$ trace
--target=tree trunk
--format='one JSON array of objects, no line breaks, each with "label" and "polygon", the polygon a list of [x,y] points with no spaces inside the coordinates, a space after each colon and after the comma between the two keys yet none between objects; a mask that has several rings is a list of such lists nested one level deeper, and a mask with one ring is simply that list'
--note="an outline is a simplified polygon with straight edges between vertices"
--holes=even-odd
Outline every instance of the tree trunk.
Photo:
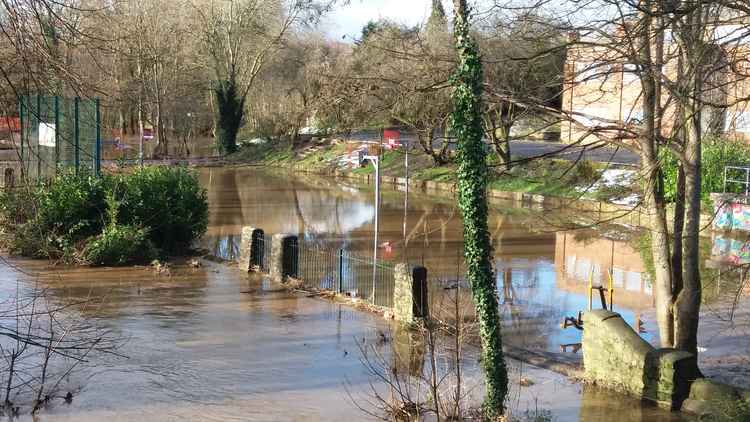
[{"label": "tree trunk", "polygon": [[675,332],[674,347],[697,355],[697,335],[701,296],[701,288],[699,262],[700,258],[699,242],[701,194],[701,165],[700,161],[701,153],[700,110],[691,118],[693,128],[686,140],[686,148],[684,168],[685,176],[685,223],[683,239],[683,263],[682,288],[677,295],[675,303]]},{"label": "tree trunk", "polygon": [[[511,170],[510,147],[510,133],[513,123],[502,118],[502,110],[492,109],[486,112],[483,119],[485,135],[489,138],[500,161],[506,170]],[[501,132],[500,136],[497,132]]]},{"label": "tree trunk", "polygon": [[[658,137],[656,121],[659,114],[657,110],[657,77],[651,72],[644,72],[641,76],[643,92],[644,135],[639,139],[641,158],[641,165],[646,183],[644,190],[645,201],[649,219],[654,270],[653,290],[655,294],[657,320],[662,347],[671,347],[674,340],[673,298],[670,243],[663,190],[663,181],[657,151]],[[651,37],[652,33],[650,16],[646,13],[644,17],[644,26],[640,33],[641,45],[641,61],[648,66],[652,63],[651,46]],[[647,1],[646,10],[651,10],[651,4]]]},{"label": "tree trunk", "polygon": [[214,89],[214,93],[216,104],[216,108],[215,112],[217,144],[219,152],[221,155],[233,153],[237,150],[237,136],[242,123],[244,112],[244,98],[241,98],[237,90],[236,83],[232,80],[222,80],[216,82]]},{"label": "tree trunk", "polygon": [[700,6],[684,17],[682,31],[676,31],[680,46],[680,58],[683,75],[680,79],[682,97],[677,97],[683,113],[680,117],[684,135],[684,149],[681,157],[685,181],[685,220],[682,241],[683,248],[681,289],[676,292],[674,324],[674,347],[697,355],[697,336],[701,297],[701,286],[699,262],[700,258],[699,242],[701,197],[701,145],[703,130],[702,123],[705,92],[704,78],[712,72],[711,68],[715,65],[713,56],[705,54],[710,47],[705,44],[703,39],[705,26],[703,19],[704,8]]},{"label": "tree trunk", "polygon": [[681,161],[678,165],[678,172],[676,184],[676,193],[674,210],[673,233],[672,262],[672,289],[673,293],[679,292],[682,288],[683,267],[682,263],[683,255],[682,251],[683,245],[683,239],[685,215],[685,174]]},{"label": "tree trunk", "polygon": [[431,157],[435,166],[440,166],[446,164],[446,161],[443,152],[435,152],[433,145],[434,138],[433,136],[435,128],[431,126],[430,127],[416,130],[419,145],[420,145],[425,153]]},{"label": "tree trunk", "polygon": [[469,12],[466,0],[454,0],[454,34],[458,56],[458,64],[453,80],[453,98],[452,128],[458,140],[458,200],[464,223],[464,253],[468,281],[470,282],[479,325],[482,347],[482,366],[485,374],[486,392],[484,403],[484,414],[486,419],[494,419],[503,414],[508,380],[503,354],[496,285],[491,261],[492,249],[487,222],[487,200],[486,196],[487,178],[486,156],[481,118],[482,66],[478,48],[471,36],[468,19]]}]

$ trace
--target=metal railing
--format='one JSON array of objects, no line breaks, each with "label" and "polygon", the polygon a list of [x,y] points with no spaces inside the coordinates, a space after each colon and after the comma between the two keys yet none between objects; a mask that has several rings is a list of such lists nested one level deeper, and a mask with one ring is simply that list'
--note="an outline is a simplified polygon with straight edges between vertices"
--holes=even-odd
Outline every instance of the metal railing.
[{"label": "metal railing", "polygon": [[[742,166],[725,166],[724,171],[724,193],[733,193],[740,194],[744,193],[746,197],[750,191],[750,167]],[[738,187],[733,190],[732,187]]]},{"label": "metal railing", "polygon": [[259,252],[259,262],[258,266],[261,271],[266,272],[270,271],[270,265],[272,250],[272,238],[269,236],[264,234],[257,240],[260,242],[261,248]]},{"label": "metal railing", "polygon": [[374,305],[389,308],[393,307],[393,297],[395,281],[394,274],[394,266],[389,263],[380,261],[376,262],[371,257],[367,257],[350,252],[343,249],[327,248],[317,245],[301,242],[291,245],[291,256],[296,257],[297,266],[293,271],[292,276],[302,281],[305,286],[320,290],[330,291],[360,299]]}]

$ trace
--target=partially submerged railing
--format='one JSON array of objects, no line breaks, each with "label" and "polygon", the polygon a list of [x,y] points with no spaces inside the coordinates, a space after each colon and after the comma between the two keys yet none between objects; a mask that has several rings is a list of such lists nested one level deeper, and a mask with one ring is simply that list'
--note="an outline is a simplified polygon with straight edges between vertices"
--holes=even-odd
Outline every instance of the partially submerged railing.
[{"label": "partially submerged railing", "polygon": [[301,282],[303,286],[316,290],[328,291],[364,301],[373,305],[386,308],[393,308],[396,286],[395,265],[388,262],[380,261],[342,249],[327,247],[299,240],[297,236],[289,235],[268,236],[261,229],[246,227],[243,231],[239,257],[239,261],[243,269],[265,272],[278,280],[291,279]]}]

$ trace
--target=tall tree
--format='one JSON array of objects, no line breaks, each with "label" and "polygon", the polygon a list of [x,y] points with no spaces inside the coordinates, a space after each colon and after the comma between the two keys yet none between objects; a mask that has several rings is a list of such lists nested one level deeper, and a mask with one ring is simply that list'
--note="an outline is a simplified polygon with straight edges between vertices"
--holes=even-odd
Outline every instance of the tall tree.
[{"label": "tall tree", "polygon": [[231,153],[237,150],[237,135],[244,122],[246,100],[257,79],[273,52],[281,48],[286,34],[296,23],[309,22],[331,7],[332,1],[321,4],[314,1],[296,1],[286,2],[278,0],[228,0],[217,4],[211,1],[209,7],[197,7],[201,29],[201,38],[206,55],[210,58],[207,66],[213,75],[212,91],[214,96],[217,145],[221,153]]},{"label": "tall tree", "polygon": [[483,78],[481,57],[476,43],[470,33],[469,17],[470,13],[466,0],[454,0],[454,33],[458,62],[456,71],[452,78],[453,92],[453,111],[451,119],[452,130],[458,141],[458,200],[464,223],[464,252],[467,272],[479,321],[482,346],[482,365],[485,373],[486,393],[484,404],[485,419],[493,419],[503,414],[508,380],[503,354],[495,279],[491,263],[492,251],[487,220],[487,171],[485,145],[483,141],[482,112],[482,90]]}]

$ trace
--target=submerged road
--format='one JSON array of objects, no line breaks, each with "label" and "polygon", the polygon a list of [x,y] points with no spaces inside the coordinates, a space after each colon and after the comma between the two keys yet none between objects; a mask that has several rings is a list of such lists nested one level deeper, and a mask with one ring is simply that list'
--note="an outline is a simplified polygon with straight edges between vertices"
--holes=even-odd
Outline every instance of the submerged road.
[{"label": "submerged road", "polygon": [[511,152],[514,159],[518,159],[531,158],[546,155],[553,155],[557,158],[569,160],[573,161],[579,159],[603,163],[610,163],[622,165],[637,166],[640,164],[640,158],[634,152],[621,148],[617,148],[609,146],[594,148],[582,146],[573,146],[569,147],[565,144],[549,142],[529,141],[516,140],[518,141],[511,141]]}]

